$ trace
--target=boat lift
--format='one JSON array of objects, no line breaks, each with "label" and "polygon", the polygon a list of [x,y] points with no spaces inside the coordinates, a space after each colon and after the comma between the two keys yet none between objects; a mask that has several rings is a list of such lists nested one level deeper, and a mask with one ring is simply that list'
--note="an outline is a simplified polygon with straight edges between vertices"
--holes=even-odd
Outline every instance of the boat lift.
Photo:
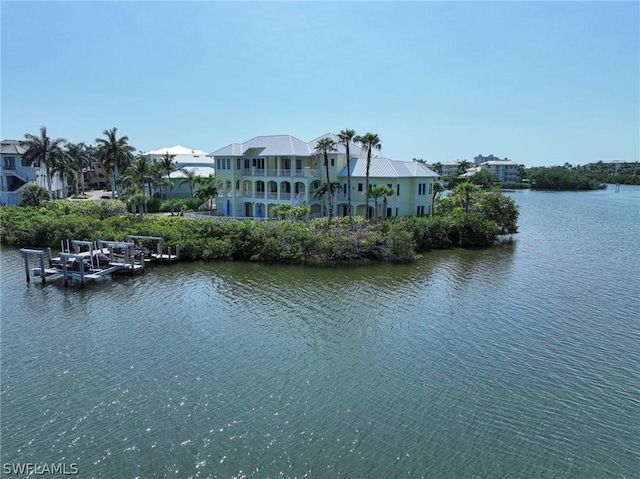
[{"label": "boat lift", "polygon": [[167,247],[167,254],[163,253],[163,238],[151,236],[131,235],[127,235],[124,239],[128,242],[135,242],[137,239],[140,243],[137,248],[142,248],[142,242],[156,242],[156,253],[150,253],[148,258],[145,258],[146,261],[152,261],[164,263],[173,263],[179,261],[180,251],[180,247],[178,244],[173,255],[171,247]]}]

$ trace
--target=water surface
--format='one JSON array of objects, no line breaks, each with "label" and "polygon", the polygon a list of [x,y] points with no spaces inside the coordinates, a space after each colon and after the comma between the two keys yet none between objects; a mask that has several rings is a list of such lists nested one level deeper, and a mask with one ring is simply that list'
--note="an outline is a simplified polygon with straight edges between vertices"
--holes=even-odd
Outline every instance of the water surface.
[{"label": "water surface", "polygon": [[412,265],[369,264],[365,266],[323,268],[236,263],[197,263],[149,267],[142,276],[116,278],[80,288],[25,283],[23,263],[16,248],[2,249],[1,386],[2,462],[77,463],[82,477],[380,477],[496,478],[547,477],[637,477],[640,470],[640,256],[640,187],[622,186],[621,191],[569,192],[554,193],[522,191],[510,193],[521,207],[520,231],[514,242],[489,249],[433,251]]}]

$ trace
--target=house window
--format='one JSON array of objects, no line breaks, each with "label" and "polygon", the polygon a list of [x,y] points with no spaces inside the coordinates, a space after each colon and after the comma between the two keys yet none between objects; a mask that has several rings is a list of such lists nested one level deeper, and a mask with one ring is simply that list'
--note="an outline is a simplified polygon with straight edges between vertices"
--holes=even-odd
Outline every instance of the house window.
[{"label": "house window", "polygon": [[232,159],[228,158],[226,160],[226,169],[231,169],[231,160]]},{"label": "house window", "polygon": [[429,195],[432,195],[433,193],[433,184],[431,183],[429,183]]},{"label": "house window", "polygon": [[4,165],[5,169],[10,170],[15,170],[15,157],[4,157]]},{"label": "house window", "polygon": [[358,190],[356,191],[361,192],[363,191],[363,185],[362,183],[358,183]]},{"label": "house window", "polygon": [[397,196],[400,196],[400,184],[398,184],[397,187],[397,193],[396,191]]},{"label": "house window", "polygon": [[392,208],[388,207],[390,208],[387,208],[386,216],[389,217],[392,215]]},{"label": "house window", "polygon": [[330,163],[330,164],[333,168],[335,165],[335,158],[331,158]]},{"label": "house window", "polygon": [[424,206],[418,206],[417,209],[417,215],[424,215]]},{"label": "house window", "polygon": [[418,195],[424,195],[426,191],[426,184],[424,183],[419,183],[418,186]]},{"label": "house window", "polygon": [[242,160],[239,158],[237,158],[236,161],[236,170],[240,170],[241,168]]}]

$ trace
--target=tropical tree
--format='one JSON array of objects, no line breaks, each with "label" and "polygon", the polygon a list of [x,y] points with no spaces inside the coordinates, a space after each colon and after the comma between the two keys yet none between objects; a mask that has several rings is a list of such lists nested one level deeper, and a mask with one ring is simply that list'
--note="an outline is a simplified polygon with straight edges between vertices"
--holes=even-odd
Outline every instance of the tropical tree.
[{"label": "tropical tree", "polygon": [[325,210],[325,212],[327,208],[325,200],[325,197],[327,193],[328,189],[326,184],[322,184],[314,190],[313,194],[313,198],[322,201]]},{"label": "tropical tree", "polygon": [[189,184],[191,197],[195,196],[193,188],[197,182],[198,176],[198,168],[189,169],[185,168],[178,169],[184,176],[179,182],[180,185]]},{"label": "tropical tree", "polygon": [[210,176],[204,177],[200,176],[196,178],[196,183],[198,184],[198,188],[195,190],[194,195],[197,198],[204,204],[211,199],[215,199],[218,195],[215,177],[212,175],[208,175]]},{"label": "tropical tree", "polygon": [[98,160],[110,174],[111,184],[111,194],[114,199],[116,192],[116,185],[120,175],[120,171],[126,169],[133,158],[133,153],[136,149],[128,143],[129,139],[127,135],[117,138],[117,128],[115,126],[110,130],[104,130],[103,133],[107,138],[96,138],[96,155]]},{"label": "tropical tree", "polygon": [[147,184],[150,196],[153,190],[152,183],[154,177],[153,166],[150,160],[145,155],[139,155],[134,159],[123,173],[123,176],[126,175],[130,177],[133,182],[137,185],[140,192],[146,195],[145,187],[145,183]]},{"label": "tropical tree", "polygon": [[471,209],[472,201],[475,195],[480,189],[480,187],[469,182],[465,182],[456,186],[453,190],[453,194],[460,194],[463,199],[464,211],[467,213],[469,213]]},{"label": "tropical tree", "polygon": [[177,162],[174,160],[175,156],[170,154],[167,152],[158,160],[157,164],[168,178],[170,177],[170,174],[178,170]]},{"label": "tropical tree", "polygon": [[24,144],[26,150],[22,157],[27,163],[40,165],[42,163],[45,167],[47,186],[47,191],[52,192],[51,177],[52,168],[64,157],[63,147],[67,140],[63,138],[50,139],[47,133],[47,129],[44,125],[40,129],[40,136],[33,135],[29,133],[25,134],[25,139]]},{"label": "tropical tree", "polygon": [[39,185],[35,184],[32,184],[25,187],[21,192],[21,204],[24,206],[39,206],[42,200],[49,199],[49,193],[46,189]]},{"label": "tropical tree", "polygon": [[435,171],[439,174],[441,175],[442,173],[442,163],[440,162],[435,162],[432,166],[434,170]]},{"label": "tropical tree", "polygon": [[369,216],[369,195],[366,194],[369,190],[369,181],[371,157],[372,151],[374,148],[380,151],[381,149],[381,140],[377,134],[367,133],[362,136],[356,136],[354,139],[355,142],[360,143],[362,147],[366,149],[367,153],[366,171],[365,201],[365,213],[367,219]]},{"label": "tropical tree", "polygon": [[67,152],[63,152],[63,154],[55,163],[51,170],[55,174],[56,172],[61,180],[62,190],[63,197],[66,197],[68,193],[68,178],[71,177],[76,181],[76,171],[74,168],[72,160],[70,156],[68,156]]},{"label": "tropical tree", "polygon": [[[386,204],[388,195],[393,195],[394,189],[385,185],[380,185],[374,187],[367,191],[366,196],[374,199],[374,217],[377,218],[378,216],[378,200],[383,197],[384,207],[384,213],[386,213]],[[385,214],[382,215],[385,216]]]},{"label": "tropical tree", "polygon": [[435,181],[433,185],[432,205],[435,205],[435,201],[438,194],[444,190],[443,186],[442,185],[439,181]]},{"label": "tropical tree", "polygon": [[458,170],[459,174],[464,174],[467,170],[467,169],[471,167],[471,163],[467,160],[466,159],[464,160],[459,161]]},{"label": "tropical tree", "polygon": [[91,166],[91,158],[89,148],[82,142],[78,143],[68,143],[66,154],[70,161],[71,166],[74,171],[75,187],[76,193],[80,192],[83,194],[85,193],[84,174],[84,169]]},{"label": "tropical tree", "polygon": [[331,183],[329,169],[329,162],[328,155],[329,151],[336,151],[336,142],[330,138],[326,137],[320,139],[317,143],[315,149],[316,154],[322,155],[326,173],[326,186],[327,184],[326,192],[328,199],[328,207],[329,213],[328,218],[328,222],[330,225],[333,215],[333,189],[330,187]]},{"label": "tropical tree", "polygon": [[353,141],[356,136],[355,130],[345,129],[340,131],[338,135],[339,143],[345,146],[346,152],[347,180],[347,215],[352,218],[351,190],[352,192],[351,183],[350,153],[350,145]]}]

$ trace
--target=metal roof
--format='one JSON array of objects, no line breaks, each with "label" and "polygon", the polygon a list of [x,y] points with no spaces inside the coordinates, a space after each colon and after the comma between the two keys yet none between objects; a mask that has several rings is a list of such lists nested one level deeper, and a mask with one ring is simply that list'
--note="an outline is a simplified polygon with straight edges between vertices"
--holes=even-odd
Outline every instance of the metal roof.
[{"label": "metal roof", "polygon": [[[215,171],[214,168],[203,166],[194,167],[190,166],[183,167],[184,169],[191,171],[195,170],[198,176],[206,177],[210,175],[215,175]],[[169,177],[172,179],[185,178],[185,174],[182,171],[178,170],[171,173]]]},{"label": "metal roof", "polygon": [[313,150],[309,148],[308,144],[291,135],[270,135],[266,136],[258,136],[243,143],[233,143],[213,152],[208,155],[212,157],[229,156],[309,156],[313,155]]},{"label": "metal roof", "polygon": [[142,153],[145,155],[163,155],[168,152],[171,155],[199,155],[206,156],[207,152],[200,150],[196,150],[186,147],[179,145],[175,145],[177,146],[162,148],[157,150],[153,150]]},{"label": "metal roof", "polygon": [[26,152],[26,148],[23,145],[23,141],[13,140],[2,140],[1,145],[1,154],[6,155],[22,155]]},{"label": "metal roof", "polygon": [[[323,138],[331,138],[336,144],[336,151],[340,154],[346,154],[346,147],[338,142],[340,141],[338,136],[332,133],[327,133],[309,142],[308,144],[311,151],[314,152],[318,141]],[[359,155],[362,149],[361,147],[354,143],[350,141],[350,155]]]},{"label": "metal roof", "polygon": [[[424,165],[423,163],[416,161],[406,161],[392,160],[385,157],[376,157],[371,159],[369,178],[394,178],[417,177],[426,177],[439,178],[438,174]],[[366,177],[366,159],[359,159],[351,163],[351,177]],[[338,177],[347,177],[347,169],[345,168],[339,173]]]},{"label": "metal roof", "polygon": [[[226,146],[209,154],[211,157],[239,156],[313,156],[318,141],[323,138],[330,137],[336,144],[336,151],[341,154],[346,154],[346,148],[342,145],[338,144],[339,140],[336,134],[328,133],[306,143],[291,135],[276,135],[258,136],[243,143],[233,143]],[[362,149],[357,145],[351,142],[350,149],[350,155],[358,155]]]}]

